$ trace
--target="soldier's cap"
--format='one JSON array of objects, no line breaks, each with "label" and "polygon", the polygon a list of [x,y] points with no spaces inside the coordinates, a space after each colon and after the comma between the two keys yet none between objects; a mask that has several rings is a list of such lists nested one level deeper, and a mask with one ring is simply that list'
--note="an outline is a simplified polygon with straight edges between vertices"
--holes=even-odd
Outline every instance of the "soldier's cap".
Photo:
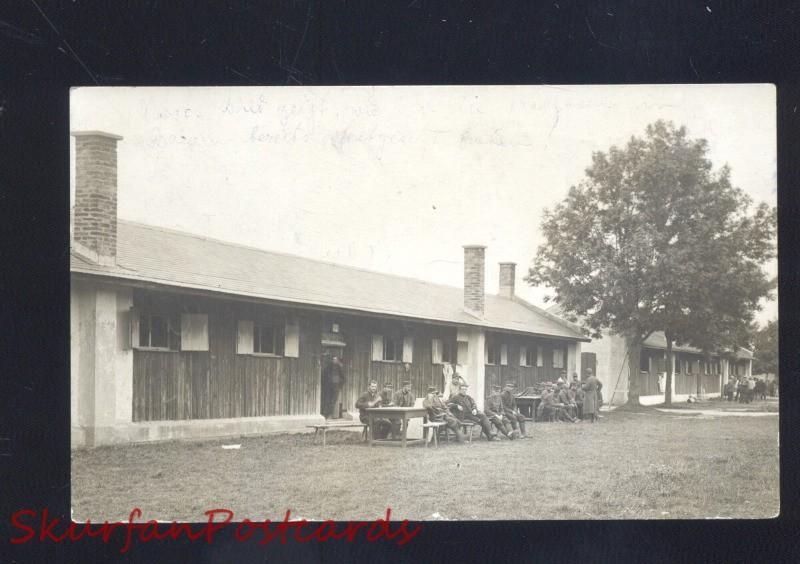
[{"label": "soldier's cap", "polygon": [[392,388],[393,386],[394,385],[390,382],[385,382],[384,384],[384,388]]},{"label": "soldier's cap", "polygon": [[403,386],[410,386],[411,384],[409,380],[405,380],[400,384]]},{"label": "soldier's cap", "polygon": [[454,372],[451,377],[451,378],[455,379],[456,378],[460,378],[460,374],[458,372]]},{"label": "soldier's cap", "polygon": [[516,382],[512,380],[508,380],[506,381],[505,382],[505,386],[507,386],[516,387]]},{"label": "soldier's cap", "polygon": [[494,384],[491,386],[492,390],[500,390],[502,389],[500,385],[498,384]]},{"label": "soldier's cap", "polygon": [[434,392],[438,391],[437,387],[435,386],[428,386],[427,388],[427,392]]}]

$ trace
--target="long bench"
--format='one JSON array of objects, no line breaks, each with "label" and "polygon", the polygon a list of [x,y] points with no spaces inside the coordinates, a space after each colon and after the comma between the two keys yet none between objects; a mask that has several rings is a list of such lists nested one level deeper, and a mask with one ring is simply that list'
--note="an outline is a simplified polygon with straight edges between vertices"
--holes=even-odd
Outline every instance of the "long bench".
[{"label": "long bench", "polygon": [[326,432],[331,429],[344,428],[362,428],[365,437],[366,435],[366,424],[359,422],[349,422],[345,423],[329,423],[310,425],[306,426],[315,430],[314,439],[314,444],[316,444],[317,436],[320,430],[322,432],[323,447],[326,446]]}]

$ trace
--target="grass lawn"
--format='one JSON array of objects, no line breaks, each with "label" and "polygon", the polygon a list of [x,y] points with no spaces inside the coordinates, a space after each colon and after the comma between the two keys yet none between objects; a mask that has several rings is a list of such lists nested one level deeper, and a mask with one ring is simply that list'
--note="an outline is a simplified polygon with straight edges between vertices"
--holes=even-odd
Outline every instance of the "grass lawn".
[{"label": "grass lawn", "polygon": [[[72,502],[75,520],[126,520],[132,507],[141,507],[144,519],[204,521],[203,510],[228,507],[239,518],[282,520],[286,509],[305,519],[373,520],[392,508],[393,519],[445,519],[585,519],[768,518],[779,513],[778,417],[714,417],[662,413],[650,408],[621,408],[608,413],[596,424],[539,423],[532,425],[534,439],[490,443],[478,438],[470,445],[444,444],[440,448],[364,446],[358,434],[345,431],[329,432],[327,448],[312,445],[312,435],[280,435],[194,442],[175,442],[99,448],[72,452]],[[703,406],[724,409],[742,406],[707,401]],[[221,444],[241,443],[240,450],[223,450]]]}]

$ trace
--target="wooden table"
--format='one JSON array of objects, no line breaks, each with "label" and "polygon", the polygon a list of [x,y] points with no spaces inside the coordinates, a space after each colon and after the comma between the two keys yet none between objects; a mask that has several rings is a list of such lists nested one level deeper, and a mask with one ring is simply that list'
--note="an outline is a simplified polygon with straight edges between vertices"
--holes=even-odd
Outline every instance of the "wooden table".
[{"label": "wooden table", "polygon": [[536,420],[536,412],[538,405],[541,401],[541,395],[528,395],[524,396],[517,396],[515,399],[521,413],[532,420]]},{"label": "wooden table", "polygon": [[[426,441],[428,429],[423,427],[423,439],[407,439],[407,434],[408,420],[412,418],[423,417],[423,424],[427,422],[427,412],[425,408],[421,407],[376,407],[366,409],[369,427],[369,446],[372,447],[374,443],[389,444],[399,444],[404,448],[410,443],[412,444]],[[374,421],[379,418],[392,419],[401,419],[401,437],[400,441],[389,439],[374,439]]]}]

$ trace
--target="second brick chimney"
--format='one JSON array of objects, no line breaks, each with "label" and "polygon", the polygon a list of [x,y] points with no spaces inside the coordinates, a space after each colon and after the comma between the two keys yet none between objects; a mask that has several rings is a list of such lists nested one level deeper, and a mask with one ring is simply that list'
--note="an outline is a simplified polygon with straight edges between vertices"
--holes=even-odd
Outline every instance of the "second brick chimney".
[{"label": "second brick chimney", "polygon": [[74,216],[73,243],[77,251],[87,256],[99,264],[114,265],[116,261],[117,246],[117,143],[123,137],[100,131],[81,131],[71,133],[76,139],[76,187]]},{"label": "second brick chimney", "polygon": [[499,295],[509,299],[513,299],[515,292],[515,271],[516,263],[512,262],[501,262],[499,265]]},{"label": "second brick chimney", "polygon": [[481,245],[464,245],[464,306],[465,310],[474,315],[482,318],[484,314],[485,251],[486,247]]}]

